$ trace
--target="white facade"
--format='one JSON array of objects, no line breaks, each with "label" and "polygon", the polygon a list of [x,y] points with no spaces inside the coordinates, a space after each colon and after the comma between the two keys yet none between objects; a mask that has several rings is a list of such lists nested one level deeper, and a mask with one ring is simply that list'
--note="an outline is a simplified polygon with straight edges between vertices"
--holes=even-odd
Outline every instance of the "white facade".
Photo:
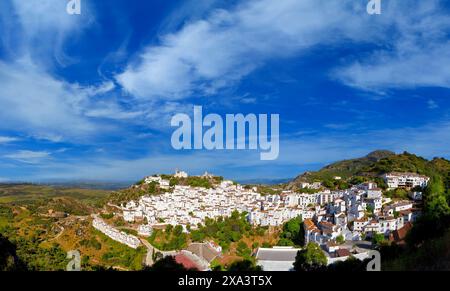
[{"label": "white facade", "polygon": [[179,178],[187,178],[188,176],[188,174],[187,173],[183,171],[179,171],[177,170],[174,176],[174,177]]},{"label": "white facade", "polygon": [[429,182],[430,178],[425,176],[412,173],[389,173],[384,175],[384,178],[387,185],[389,189],[404,188],[409,188],[420,187],[425,188]]},{"label": "white facade", "polygon": [[112,239],[128,246],[135,249],[140,246],[140,242],[138,238],[132,235],[129,235],[124,232],[122,232],[107,224],[102,220],[101,219],[96,217],[93,221],[93,227],[100,231]]}]

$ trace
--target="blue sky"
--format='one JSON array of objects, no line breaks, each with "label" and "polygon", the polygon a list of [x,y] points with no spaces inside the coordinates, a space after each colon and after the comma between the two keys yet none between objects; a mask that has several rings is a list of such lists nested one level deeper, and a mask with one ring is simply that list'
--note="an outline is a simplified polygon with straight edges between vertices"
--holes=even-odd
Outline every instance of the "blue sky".
[{"label": "blue sky", "polygon": [[[82,15],[67,15],[64,0],[3,0],[0,4],[0,181],[95,180],[135,180],[149,174],[173,171],[178,168],[197,174],[207,171],[234,179],[275,178],[293,177],[306,170],[314,170],[332,161],[361,156],[375,149],[389,149],[397,152],[408,151],[430,158],[437,156],[450,157],[450,5],[444,1],[382,0],[382,15],[366,14],[366,0],[258,0],[236,1],[194,0],[176,1],[82,0]],[[202,105],[206,113],[231,113],[280,114],[280,157],[274,161],[260,161],[258,151],[174,151],[170,143],[172,115],[185,112],[191,114],[194,105]]]}]

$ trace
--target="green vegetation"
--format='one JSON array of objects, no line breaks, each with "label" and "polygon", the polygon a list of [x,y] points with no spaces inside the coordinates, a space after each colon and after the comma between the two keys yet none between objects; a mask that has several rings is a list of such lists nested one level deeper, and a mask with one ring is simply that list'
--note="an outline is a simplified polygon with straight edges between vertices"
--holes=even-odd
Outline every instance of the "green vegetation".
[{"label": "green vegetation", "polygon": [[178,225],[174,228],[172,225],[168,225],[164,231],[158,229],[154,230],[152,234],[148,239],[151,244],[157,248],[164,251],[179,250],[184,249],[187,245],[187,241],[188,237],[186,233],[183,233],[183,229],[182,226]]},{"label": "green vegetation", "polygon": [[63,197],[72,199],[83,203],[90,206],[97,206],[103,204],[110,191],[101,190],[83,189],[59,187],[55,187],[27,184],[0,184],[0,203],[13,203],[16,205],[30,205],[36,202],[40,202],[44,199],[61,198]]},{"label": "green vegetation", "polygon": [[0,233],[0,271],[22,271],[26,270],[26,266],[18,257],[16,253],[16,246],[6,238]]},{"label": "green vegetation", "polygon": [[199,187],[207,188],[211,188],[216,184],[221,183],[219,182],[223,181],[223,177],[208,177],[190,176],[186,178],[181,178],[172,176],[168,176],[167,179],[170,183],[170,186],[180,185],[184,186]]},{"label": "green vegetation", "polygon": [[17,255],[26,265],[28,270],[37,271],[60,271],[65,269],[69,261],[66,257],[67,253],[57,244],[53,244],[49,247],[44,247],[39,240],[34,237],[31,239],[26,239],[21,237],[11,241],[16,244],[17,248]]},{"label": "green vegetation", "polygon": [[415,271],[435,271],[450,270],[450,230],[447,230],[445,234],[441,237],[431,239],[424,241],[420,246],[403,249],[397,246],[393,246],[383,249],[382,247],[382,266],[383,270],[392,271],[400,271],[404,270]]},{"label": "green vegetation", "polygon": [[[356,176],[365,176],[366,169],[379,161],[396,155],[392,152],[388,151],[375,151],[362,158],[341,161],[331,164],[316,172],[308,172],[298,177],[291,183],[291,187],[296,187],[302,182],[307,182],[322,181],[333,187],[344,187],[343,182],[348,179],[351,179]],[[333,179],[337,176],[341,177],[344,181],[340,182]]]},{"label": "green vegetation", "polygon": [[196,177],[188,177],[186,182],[187,184],[188,185],[192,187],[197,187],[212,188],[212,186],[213,186],[211,182],[208,178]]},{"label": "green vegetation", "polygon": [[345,239],[343,235],[339,235],[336,239],[336,243],[339,244],[341,244],[345,243]]},{"label": "green vegetation", "polygon": [[138,247],[137,249],[133,249],[127,246],[113,240],[99,231],[97,230],[93,230],[94,235],[100,238],[102,245],[108,249],[104,252],[101,258],[104,265],[112,267],[116,267],[117,266],[125,268],[129,270],[140,270],[143,268],[142,263],[146,254],[146,248],[142,247]]},{"label": "green vegetation", "polygon": [[431,238],[435,238],[443,235],[447,231],[450,226],[450,207],[448,201],[448,197],[449,189],[445,187],[445,185],[440,175],[433,175],[428,186],[424,192],[424,208],[422,217],[419,220],[414,226],[407,238],[408,243],[411,245],[419,245],[424,241]]},{"label": "green vegetation", "polygon": [[449,186],[446,182],[447,177],[450,172],[450,163],[442,159],[434,159],[425,171],[434,172],[423,196],[424,202],[423,214],[413,226],[406,238],[407,245],[400,247],[394,244],[389,246],[381,244],[380,250],[383,258],[382,267],[387,270],[449,270],[449,266],[450,226]]},{"label": "green vegetation", "polygon": [[378,174],[379,175],[390,172],[409,172],[427,175],[431,175],[432,173],[429,168],[432,168],[431,162],[430,162],[423,158],[407,152],[402,153],[404,154],[396,155],[392,155],[388,157],[384,158],[369,166],[361,170],[363,171],[361,172]]},{"label": "green vegetation", "polygon": [[256,272],[263,271],[262,267],[261,266],[257,266],[252,260],[244,259],[245,260],[240,260],[236,261],[229,265],[227,269],[225,270],[232,272]]},{"label": "green vegetation", "polygon": [[404,189],[398,188],[397,189],[389,190],[390,191],[385,191],[384,194],[385,197],[401,199],[408,199],[408,191]]},{"label": "green vegetation", "polygon": [[239,213],[238,211],[234,211],[231,216],[225,218],[221,217],[214,219],[206,218],[204,226],[200,226],[198,230],[193,230],[191,234],[191,238],[193,241],[200,242],[207,238],[211,238],[215,240],[224,250],[228,250],[232,242],[238,242],[246,235],[252,235],[252,226],[248,222],[246,218],[247,213]]},{"label": "green vegetation", "polygon": [[248,260],[251,260],[251,257],[252,251],[246,243],[242,241],[241,241],[237,244],[236,253],[237,255],[244,258]]},{"label": "green vegetation", "polygon": [[100,216],[101,218],[106,219],[111,219],[115,216],[114,215],[113,213],[101,213]]},{"label": "green vegetation", "polygon": [[323,267],[327,265],[327,259],[324,253],[317,244],[313,243],[308,243],[305,248],[299,251],[296,257],[294,264],[294,271],[313,271],[322,269]]},{"label": "green vegetation", "polygon": [[[349,186],[349,184],[354,185],[367,181],[372,180],[377,183],[380,188],[386,189],[386,185],[380,176],[385,173],[397,171],[398,172],[409,172],[432,176],[438,173],[443,179],[444,184],[450,185],[450,162],[442,158],[435,158],[430,161],[407,152],[397,155],[388,151],[376,151],[362,158],[341,161],[327,166],[316,172],[308,172],[298,177],[290,183],[290,187],[297,187],[302,182],[309,182],[320,181],[327,187],[333,189],[343,189]],[[390,195],[395,198],[397,194],[402,198],[404,193],[391,193]],[[334,176],[340,176],[343,180],[335,180]]]},{"label": "green vegetation", "polygon": [[188,270],[181,264],[177,263],[174,257],[170,256],[166,256],[166,257],[160,259],[155,262],[153,266],[144,268],[144,271],[166,272],[168,271],[171,272],[177,272],[190,271],[192,270]]},{"label": "green vegetation", "polygon": [[80,245],[85,247],[92,248],[96,250],[100,250],[102,248],[102,244],[94,237],[90,238],[92,239],[84,239],[80,241]]},{"label": "green vegetation", "polygon": [[257,188],[258,192],[262,195],[270,195],[279,194],[280,191],[277,189],[273,189],[275,188],[268,186],[261,185],[257,186]]},{"label": "green vegetation", "polygon": [[168,190],[161,189],[156,182],[151,182],[153,183],[136,185],[137,186],[111,193],[108,198],[108,201],[117,205],[119,205],[131,201],[137,201],[141,197],[145,195],[158,195]]},{"label": "green vegetation", "polygon": [[304,233],[303,222],[301,217],[297,217],[297,218],[292,219],[284,224],[280,236],[280,240],[278,241],[278,245],[281,246],[303,246],[304,244]]},{"label": "green vegetation", "polygon": [[387,241],[384,235],[376,233],[377,234],[373,234],[372,241],[372,242],[374,245],[381,246],[387,244]]}]

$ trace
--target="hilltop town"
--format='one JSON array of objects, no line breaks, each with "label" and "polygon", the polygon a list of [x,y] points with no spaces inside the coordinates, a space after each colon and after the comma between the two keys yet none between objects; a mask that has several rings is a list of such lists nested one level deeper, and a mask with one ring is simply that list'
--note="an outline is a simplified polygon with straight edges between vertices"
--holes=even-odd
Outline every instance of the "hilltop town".
[{"label": "hilltop town", "polygon": [[[64,270],[68,263],[66,252],[76,249],[81,253],[81,270],[143,270],[169,264],[173,268],[205,270],[312,270],[320,266],[321,270],[365,270],[368,258],[376,251],[381,253],[383,270],[445,269],[448,262],[450,181],[450,162],[442,158],[427,160],[409,153],[397,154],[384,151],[378,151],[362,158],[336,162],[317,171],[305,173],[285,184],[264,185],[258,184],[240,184],[211,174],[191,175],[183,171],[148,176],[128,187],[112,191],[79,189],[34,185],[0,185],[0,240],[10,246],[6,256],[12,260],[7,269],[52,270]],[[302,263],[302,259],[316,258],[311,265]]]},{"label": "hilltop town", "polygon": [[[251,225],[261,227],[279,227],[290,220],[299,217],[303,218],[304,238],[305,243],[314,242],[322,248],[330,263],[353,256],[362,259],[366,258],[371,248],[368,242],[376,236],[380,236],[384,239],[401,243],[409,229],[422,213],[422,191],[431,179],[427,176],[404,172],[393,172],[382,175],[382,179],[387,187],[386,191],[398,189],[408,190],[409,199],[393,199],[383,195],[383,190],[374,182],[364,182],[342,190],[329,190],[319,182],[302,183],[300,188],[314,190],[313,193],[300,193],[290,190],[281,190],[275,194],[263,194],[258,192],[258,187],[243,186],[228,180],[222,180],[208,188],[172,184],[168,175],[158,175],[146,177],[141,185],[157,185],[164,191],[158,195],[144,195],[138,199],[126,202],[116,207],[121,210],[121,215],[125,221],[135,226],[140,236],[150,236],[154,228],[161,229],[168,225],[181,226],[184,232],[188,233],[205,223],[205,219],[228,217],[235,211],[246,214],[246,218]],[[266,256],[268,252],[274,252],[273,260],[280,256],[291,257],[290,261],[273,265],[274,262],[267,262],[260,258],[266,268],[290,270],[298,248],[287,248],[258,249],[255,257]],[[94,222],[94,226],[115,240],[135,248],[140,245],[138,238],[117,231],[115,232],[97,218]],[[186,180],[189,176],[186,172],[178,171],[172,177]],[[213,178],[211,174],[205,173],[200,179]],[[366,242],[365,247],[354,247],[362,242]],[[220,248],[215,248],[216,255],[220,256]],[[336,175],[333,179],[338,180],[343,179]],[[201,261],[201,257],[193,260]]]}]

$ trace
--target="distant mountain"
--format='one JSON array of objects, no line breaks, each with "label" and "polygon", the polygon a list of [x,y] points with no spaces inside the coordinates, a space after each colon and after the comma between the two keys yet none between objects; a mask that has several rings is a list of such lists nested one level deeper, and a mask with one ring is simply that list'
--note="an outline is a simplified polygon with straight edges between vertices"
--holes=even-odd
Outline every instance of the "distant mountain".
[{"label": "distant mountain", "polygon": [[293,179],[286,178],[282,179],[265,179],[261,178],[263,179],[252,179],[240,180],[236,180],[236,182],[237,182],[244,185],[275,185],[287,183]]}]

